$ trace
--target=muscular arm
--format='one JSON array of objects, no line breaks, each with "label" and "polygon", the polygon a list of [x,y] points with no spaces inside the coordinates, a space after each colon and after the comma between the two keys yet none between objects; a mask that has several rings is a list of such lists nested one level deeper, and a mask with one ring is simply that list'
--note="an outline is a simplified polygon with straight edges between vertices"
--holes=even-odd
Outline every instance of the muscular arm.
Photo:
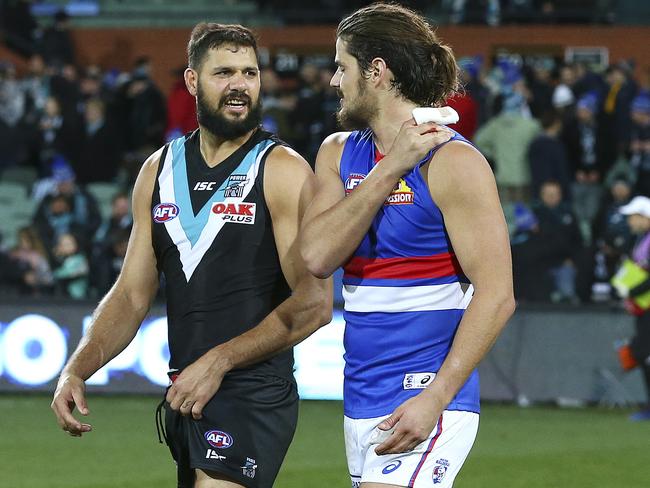
[{"label": "muscular arm", "polygon": [[228,371],[259,362],[298,343],[331,320],[332,306],[332,280],[320,280],[309,273],[298,251],[297,237],[300,224],[306,207],[314,195],[314,176],[306,162],[295,151],[279,146],[269,156],[266,162],[264,181],[265,197],[272,217],[274,236],[283,273],[292,290],[292,294],[255,327],[243,334],[213,348],[184,370],[169,390],[167,398],[172,408],[187,414],[191,412],[194,418],[200,418],[203,407],[217,391],[223,377]]},{"label": "muscular arm", "polygon": [[510,250],[507,229],[499,201],[493,176],[487,162],[475,149],[461,142],[452,142],[439,150],[430,163],[426,174],[432,197],[442,212],[450,240],[461,267],[474,286],[473,298],[460,323],[449,353],[431,384],[421,393],[402,404],[379,427],[384,430],[395,428],[394,434],[375,450],[379,454],[410,451],[429,435],[441,414],[491,347],[514,310]]},{"label": "muscular arm", "polygon": [[382,164],[376,165],[363,181],[346,197],[344,186],[339,175],[339,163],[348,133],[337,133],[328,137],[323,143],[319,151],[316,162],[316,173],[318,190],[306,214],[301,237],[301,252],[310,271],[315,275],[321,277],[328,277],[345,262],[358,246],[385,200],[397,183],[401,175],[390,174],[388,165]]},{"label": "muscular arm", "polygon": [[439,160],[433,159],[428,172],[428,181],[432,197],[441,210],[454,251],[463,270],[474,286],[474,296],[461,321],[449,354],[431,385],[432,393],[439,397],[446,407],[490,348],[514,311],[514,300],[512,286],[512,269],[507,227],[504,219],[492,173],[485,159],[474,148],[459,142],[453,142],[442,148]]},{"label": "muscular arm", "polygon": [[301,251],[310,272],[319,278],[328,277],[345,262],[359,245],[377,213],[402,176],[409,171],[435,146],[450,139],[453,133],[445,127],[429,123],[418,125],[411,119],[403,123],[388,154],[375,166],[361,183],[346,197],[343,183],[340,178],[339,163],[348,133],[338,133],[331,135],[323,143],[316,160],[317,193],[305,216],[301,239]]},{"label": "muscular arm", "polygon": [[90,328],[82,340],[62,371],[52,403],[52,407],[62,428],[77,436],[91,428],[86,423],[84,428],[71,414],[74,404],[85,415],[88,411],[85,403],[83,382],[122,351],[131,342],[147,312],[158,288],[158,276],[152,244],[150,208],[151,198],[159,156],[158,152],[146,161],[134,186],[133,203],[134,224],[122,270],[116,282],[94,311]]}]

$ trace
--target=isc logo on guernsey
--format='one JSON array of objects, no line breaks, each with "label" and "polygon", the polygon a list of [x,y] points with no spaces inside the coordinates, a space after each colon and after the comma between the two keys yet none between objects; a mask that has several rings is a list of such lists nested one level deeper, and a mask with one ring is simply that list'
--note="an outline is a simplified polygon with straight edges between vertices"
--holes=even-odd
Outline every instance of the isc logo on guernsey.
[{"label": "isc logo on guernsey", "polygon": [[228,203],[228,204],[219,202],[212,205],[212,213],[222,216],[222,220],[228,222],[246,224],[254,224],[255,221],[256,203]]},{"label": "isc logo on guernsey", "polygon": [[153,220],[157,223],[163,223],[169,221],[173,219],[177,216],[179,212],[179,207],[172,203],[160,203],[154,207],[152,214],[153,214]]}]

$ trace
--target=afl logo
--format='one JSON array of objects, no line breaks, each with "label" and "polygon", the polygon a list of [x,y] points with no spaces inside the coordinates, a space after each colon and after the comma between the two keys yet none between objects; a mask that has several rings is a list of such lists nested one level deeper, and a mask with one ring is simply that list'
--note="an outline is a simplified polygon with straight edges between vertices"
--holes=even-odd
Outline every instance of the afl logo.
[{"label": "afl logo", "polygon": [[157,223],[164,223],[173,219],[178,215],[179,211],[178,206],[172,203],[160,203],[154,207],[153,212],[153,220]]},{"label": "afl logo", "polygon": [[345,191],[346,195],[352,192],[356,187],[358,185],[365,179],[366,175],[355,173],[351,173],[346,180],[345,185]]},{"label": "afl logo", "polygon": [[214,447],[223,449],[231,447],[233,443],[232,437],[227,433],[222,431],[216,430],[212,430],[205,433],[205,438],[210,445]]}]

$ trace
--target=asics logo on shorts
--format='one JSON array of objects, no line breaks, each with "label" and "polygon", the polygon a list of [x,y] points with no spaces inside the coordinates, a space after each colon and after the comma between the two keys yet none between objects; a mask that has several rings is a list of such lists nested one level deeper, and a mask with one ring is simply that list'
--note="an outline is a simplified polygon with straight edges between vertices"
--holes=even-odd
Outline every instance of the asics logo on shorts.
[{"label": "asics logo on shorts", "polygon": [[397,461],[387,465],[387,466],[383,468],[382,473],[385,474],[389,474],[396,470],[402,465],[402,461],[398,460]]}]

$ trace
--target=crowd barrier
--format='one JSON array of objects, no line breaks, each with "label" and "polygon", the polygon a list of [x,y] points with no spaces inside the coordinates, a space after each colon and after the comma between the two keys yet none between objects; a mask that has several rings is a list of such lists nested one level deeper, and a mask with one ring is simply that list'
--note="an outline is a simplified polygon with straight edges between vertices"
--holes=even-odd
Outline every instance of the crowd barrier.
[{"label": "crowd barrier", "polygon": [[[644,398],[643,384],[640,372],[623,373],[617,363],[615,346],[633,333],[633,319],[621,311],[599,307],[560,308],[554,307],[520,307],[480,368],[482,399],[497,401],[514,401],[524,405],[533,402],[557,402],[561,404],[580,405],[586,403],[621,405],[641,402]],[[16,301],[0,305],[0,392],[52,391],[59,374],[89,323],[94,303]],[[88,390],[92,392],[121,393],[162,393],[167,383],[168,353],[165,311],[163,306],[155,306],[143,323],[135,339],[128,348],[88,380]],[[301,397],[307,399],[338,399],[342,398],[344,324],[341,311],[336,309],[332,323],[318,331],[295,349],[296,375]]]}]

